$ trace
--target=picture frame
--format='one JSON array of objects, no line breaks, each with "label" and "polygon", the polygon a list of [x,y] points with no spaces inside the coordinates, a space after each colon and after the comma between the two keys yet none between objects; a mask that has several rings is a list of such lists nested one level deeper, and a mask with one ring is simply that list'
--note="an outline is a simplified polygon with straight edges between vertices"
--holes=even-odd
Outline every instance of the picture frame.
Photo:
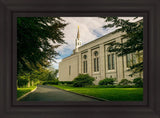
[{"label": "picture frame", "polygon": [[[110,118],[115,118],[119,117],[126,118],[160,118],[160,96],[159,92],[160,88],[159,86],[160,82],[158,68],[160,64],[159,60],[160,56],[158,51],[160,47],[159,45],[160,43],[159,39],[160,37],[160,23],[157,21],[160,21],[159,10],[160,12],[160,2],[156,0],[146,0],[148,1],[141,0],[135,1],[115,0],[111,1],[101,0],[98,1],[94,0],[86,0],[85,2],[79,1],[70,0],[66,1],[62,0],[53,0],[55,1],[47,0],[37,0],[33,1],[21,0],[22,1],[16,0],[1,0],[0,3],[0,66],[0,95],[1,93],[0,102],[0,118],[19,118],[23,117],[38,118],[52,118],[74,118],[72,117],[81,118],[86,118],[90,117],[95,118],[99,118],[103,117]],[[17,55],[16,48],[16,17],[37,17],[40,16],[103,16],[144,16],[144,98],[142,102],[131,101],[121,102],[112,101],[114,102],[105,102],[103,101],[99,102],[35,102],[31,101],[23,102],[24,101],[18,102],[16,100],[16,59]]]}]

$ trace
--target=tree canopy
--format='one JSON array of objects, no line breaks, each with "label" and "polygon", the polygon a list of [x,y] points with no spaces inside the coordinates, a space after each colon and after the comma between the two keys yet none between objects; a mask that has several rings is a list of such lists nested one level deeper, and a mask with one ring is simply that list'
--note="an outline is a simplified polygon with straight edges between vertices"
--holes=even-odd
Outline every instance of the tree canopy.
[{"label": "tree canopy", "polygon": [[18,74],[21,70],[26,71],[30,71],[34,69],[36,69],[42,66],[45,66],[43,67],[49,66],[49,64],[52,60],[53,62],[55,58],[58,54],[55,50],[59,45],[65,43],[64,39],[63,41],[64,34],[62,31],[67,24],[64,21],[64,20],[59,17],[18,17],[17,20],[17,68]]},{"label": "tree canopy", "polygon": [[[114,52],[119,56],[127,55],[128,54],[133,53],[137,53],[139,56],[139,57],[143,58],[143,23],[143,19],[137,22],[130,22],[130,20],[121,19],[118,17],[103,17],[108,24],[103,27],[106,28],[110,28],[114,27],[118,29],[114,32],[125,32],[124,36],[123,34],[122,37],[122,42],[114,42],[110,44],[109,50],[110,52]],[[131,66],[130,65],[130,70],[134,71],[133,72],[131,75],[144,71],[143,70],[143,59],[139,59],[142,60]],[[136,19],[137,17],[133,18]],[[142,56],[140,56],[141,54]]]}]

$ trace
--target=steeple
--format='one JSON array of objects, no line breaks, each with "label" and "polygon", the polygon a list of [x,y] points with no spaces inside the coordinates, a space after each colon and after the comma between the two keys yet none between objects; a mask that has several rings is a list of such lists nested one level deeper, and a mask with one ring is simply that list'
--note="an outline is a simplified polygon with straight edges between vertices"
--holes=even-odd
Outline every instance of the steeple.
[{"label": "steeple", "polygon": [[82,45],[82,41],[81,43],[80,38],[79,26],[78,26],[77,39],[76,37],[75,44],[75,52],[78,52],[78,48]]},{"label": "steeple", "polygon": [[80,38],[79,29],[79,25],[78,27],[77,38],[78,40]]}]

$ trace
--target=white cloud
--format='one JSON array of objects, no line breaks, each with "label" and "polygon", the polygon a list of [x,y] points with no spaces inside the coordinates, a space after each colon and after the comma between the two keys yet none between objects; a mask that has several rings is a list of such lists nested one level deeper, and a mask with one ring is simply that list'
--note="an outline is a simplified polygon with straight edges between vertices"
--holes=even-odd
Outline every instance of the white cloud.
[{"label": "white cloud", "polygon": [[[68,43],[67,45],[65,44],[59,47],[57,50],[61,55],[67,55],[66,49],[68,49],[69,53],[68,51],[69,55],[71,52],[69,52],[75,48],[75,41],[77,34],[78,27],[79,25],[80,35],[80,39],[82,42],[82,44],[88,43],[89,42],[101,36],[102,36],[108,32],[101,27],[105,24],[104,19],[96,17],[63,17],[64,20],[68,23],[70,23],[65,27],[64,32],[65,36],[64,40]],[[99,34],[99,36],[96,35]]]},{"label": "white cloud", "polygon": [[52,62],[53,67],[56,69],[60,68],[59,67],[59,62],[63,61],[61,60],[63,59],[56,59],[56,62]]}]

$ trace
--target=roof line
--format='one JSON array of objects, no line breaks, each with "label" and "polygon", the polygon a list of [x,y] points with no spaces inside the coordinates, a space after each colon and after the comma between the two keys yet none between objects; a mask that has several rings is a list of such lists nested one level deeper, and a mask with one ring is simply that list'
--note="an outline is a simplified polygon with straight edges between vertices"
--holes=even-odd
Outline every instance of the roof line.
[{"label": "roof line", "polygon": [[117,32],[118,29],[116,29],[116,30],[102,36],[98,38],[87,43],[79,47],[80,48],[86,45],[98,40],[106,36]]}]

